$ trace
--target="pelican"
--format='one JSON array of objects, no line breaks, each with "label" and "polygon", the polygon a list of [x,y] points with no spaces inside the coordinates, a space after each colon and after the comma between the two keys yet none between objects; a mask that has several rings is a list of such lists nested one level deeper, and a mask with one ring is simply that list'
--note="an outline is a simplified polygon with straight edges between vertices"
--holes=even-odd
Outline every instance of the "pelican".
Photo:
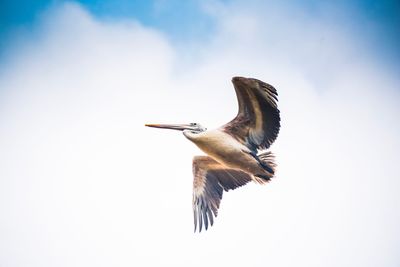
[{"label": "pelican", "polygon": [[233,77],[232,81],[238,100],[238,113],[232,121],[214,130],[208,130],[198,123],[180,124],[148,124],[144,126],[182,131],[184,136],[200,148],[208,156],[194,156],[193,161],[193,195],[194,231],[201,232],[203,224],[207,231],[209,225],[213,225],[214,219],[217,215],[223,191],[228,191],[244,185],[251,181],[261,184],[265,184],[274,176],[276,166],[273,155],[268,149],[277,137],[280,127],[280,112],[277,107],[277,90],[272,86],[255,78]]}]

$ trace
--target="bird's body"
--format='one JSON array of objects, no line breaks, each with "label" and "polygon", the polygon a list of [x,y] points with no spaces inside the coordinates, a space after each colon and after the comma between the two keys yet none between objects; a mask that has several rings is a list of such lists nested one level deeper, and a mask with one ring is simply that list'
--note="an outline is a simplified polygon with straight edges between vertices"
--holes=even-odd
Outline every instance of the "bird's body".
[{"label": "bird's body", "polygon": [[228,168],[238,169],[254,175],[268,175],[265,170],[260,164],[256,157],[252,155],[250,150],[244,145],[230,135],[219,129],[215,129],[213,130],[205,131],[198,134],[183,134],[194,143],[204,152],[219,163]]},{"label": "bird's body", "polygon": [[272,153],[267,150],[277,137],[280,127],[280,115],[277,106],[277,93],[274,87],[257,79],[238,77],[234,77],[232,81],[238,98],[239,110],[237,115],[232,121],[221,127],[213,130],[208,130],[197,123],[183,124],[147,124],[145,126],[179,130],[183,131],[184,136],[198,146],[208,156],[195,156],[193,160],[193,204],[195,231],[198,224],[200,232],[204,223],[206,230],[217,215],[219,206],[223,191],[228,191],[244,185],[251,181],[263,184],[269,181],[274,175],[276,166]]}]

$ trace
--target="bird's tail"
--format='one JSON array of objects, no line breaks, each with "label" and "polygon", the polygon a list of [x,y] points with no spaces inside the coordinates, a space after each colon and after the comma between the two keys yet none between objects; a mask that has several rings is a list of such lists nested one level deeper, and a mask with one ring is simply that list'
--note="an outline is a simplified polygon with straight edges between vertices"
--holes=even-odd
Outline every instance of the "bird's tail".
[{"label": "bird's tail", "polygon": [[265,151],[257,155],[260,164],[266,172],[264,174],[260,174],[254,175],[258,178],[262,178],[260,179],[256,179],[259,181],[257,182],[263,183],[267,182],[274,176],[276,167],[275,158],[272,152],[268,151]]}]

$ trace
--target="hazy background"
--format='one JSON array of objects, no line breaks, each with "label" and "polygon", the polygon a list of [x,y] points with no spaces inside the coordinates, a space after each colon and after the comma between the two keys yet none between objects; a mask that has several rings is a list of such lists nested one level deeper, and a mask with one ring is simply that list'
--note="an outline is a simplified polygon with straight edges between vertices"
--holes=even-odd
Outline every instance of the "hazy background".
[{"label": "hazy background", "polygon": [[[339,1],[322,3],[311,1],[175,1],[120,1],[40,1],[2,2],[0,26],[1,45],[0,50],[0,266],[336,266],[399,266],[400,262],[399,127],[400,99],[399,4],[395,1]],[[278,174],[267,186],[250,185],[225,194],[214,226],[206,232],[193,234],[192,200],[192,157],[201,152],[178,132],[145,128],[144,123],[175,123],[198,122],[209,128],[218,127],[233,118],[237,111],[236,97],[229,79],[235,75],[256,77],[277,87],[283,127],[272,150],[277,156]]]}]

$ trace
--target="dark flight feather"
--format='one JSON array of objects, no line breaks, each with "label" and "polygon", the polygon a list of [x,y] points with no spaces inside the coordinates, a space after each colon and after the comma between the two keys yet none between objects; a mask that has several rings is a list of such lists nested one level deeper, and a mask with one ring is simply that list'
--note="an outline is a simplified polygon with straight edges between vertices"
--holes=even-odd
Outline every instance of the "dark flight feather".
[{"label": "dark flight feather", "polygon": [[256,79],[245,79],[238,77],[232,79],[238,100],[239,109],[237,116],[231,121],[222,127],[222,130],[231,135],[247,146],[254,152],[261,150],[268,149],[278,135],[280,127],[280,113],[277,107],[277,92],[274,87],[266,83]]}]

